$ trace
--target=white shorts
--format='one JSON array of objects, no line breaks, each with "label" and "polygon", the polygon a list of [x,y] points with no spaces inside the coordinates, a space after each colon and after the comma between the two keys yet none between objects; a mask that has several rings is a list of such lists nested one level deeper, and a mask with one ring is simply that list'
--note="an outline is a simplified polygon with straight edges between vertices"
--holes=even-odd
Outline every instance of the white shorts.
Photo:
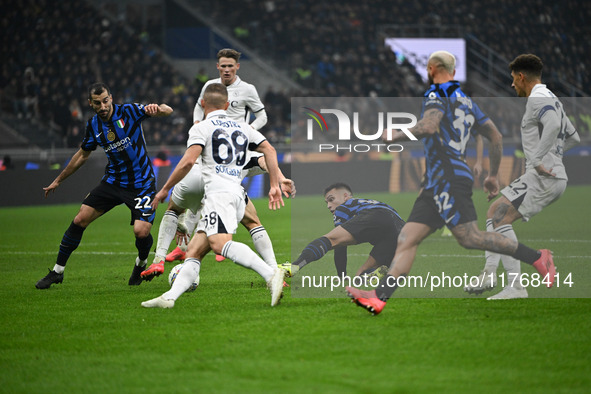
[{"label": "white shorts", "polygon": [[192,167],[190,171],[173,189],[171,196],[171,200],[179,207],[185,209],[189,209],[194,212],[197,212],[201,207],[204,194],[204,183],[201,166],[196,164]]},{"label": "white shorts", "polygon": [[565,191],[567,183],[566,179],[558,179],[539,175],[535,172],[528,171],[502,190],[501,193],[507,198],[523,217],[523,221],[527,221],[532,217],[538,213],[545,207],[557,200]]},{"label": "white shorts", "polygon": [[239,224],[244,215],[246,205],[244,196],[228,193],[213,193],[205,196],[201,213],[201,217],[196,230],[205,232],[208,237],[219,233],[226,234],[235,234]]}]

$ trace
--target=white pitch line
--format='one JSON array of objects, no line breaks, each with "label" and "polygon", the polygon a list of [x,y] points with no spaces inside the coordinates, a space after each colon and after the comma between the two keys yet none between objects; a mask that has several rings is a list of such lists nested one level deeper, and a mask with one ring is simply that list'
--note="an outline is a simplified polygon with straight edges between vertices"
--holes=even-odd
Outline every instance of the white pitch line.
[{"label": "white pitch line", "polygon": [[555,242],[566,243],[591,243],[591,240],[571,240],[551,239],[544,239],[546,240],[538,239],[523,239],[523,242],[552,242],[557,243]]},{"label": "white pitch line", "polygon": [[[481,259],[484,258],[484,255],[479,256],[477,255],[459,255],[451,254],[447,255],[441,254],[437,255],[433,254],[421,254],[418,256],[425,257],[447,257],[468,258],[477,258]],[[579,258],[583,258],[591,259],[591,256],[569,256],[553,255],[554,258],[574,258],[572,259]]]},{"label": "white pitch line", "polygon": [[[447,254],[418,254],[419,257],[453,258],[468,258],[483,259],[485,255]],[[137,252],[115,252],[93,251],[75,251],[73,255],[137,255]],[[34,251],[2,251],[2,254],[9,255],[55,255],[57,251],[48,251],[44,252]],[[564,256],[553,254],[554,258],[567,259],[591,259],[591,255],[583,256]],[[348,256],[353,257],[367,257],[367,254],[355,253],[348,253]],[[277,256],[289,256],[289,253],[276,253]]]},{"label": "white pitch line", "polygon": [[[423,257],[429,257],[450,258],[450,257],[457,258],[472,258],[483,259],[486,257],[483,255],[473,255],[451,254],[419,254],[416,256]],[[579,259],[591,259],[591,255],[583,256],[563,256],[554,254],[553,257],[562,259],[566,258]],[[367,254],[352,253],[348,253],[348,256],[353,257],[367,257]]]},{"label": "white pitch line", "polygon": [[[77,251],[72,254],[77,255],[137,255],[137,252],[106,252],[84,251]],[[3,251],[2,254],[15,255],[55,255],[58,253],[55,251],[47,252],[25,251]]]},{"label": "white pitch line", "polygon": [[[521,239],[520,237],[519,241],[521,242],[530,243],[534,242],[539,243],[591,243],[591,240],[569,239],[571,240],[555,239]],[[428,238],[423,242],[447,242],[454,241],[454,237],[441,237],[433,236]]]},{"label": "white pitch line", "polygon": [[[591,243],[591,239],[571,239],[567,240],[559,239],[519,239],[520,241],[527,242],[539,242],[543,243],[547,242],[552,243]],[[453,237],[442,237],[432,236],[428,238],[423,242],[445,242],[454,241]],[[311,241],[310,238],[292,238],[292,243],[302,243]]]}]

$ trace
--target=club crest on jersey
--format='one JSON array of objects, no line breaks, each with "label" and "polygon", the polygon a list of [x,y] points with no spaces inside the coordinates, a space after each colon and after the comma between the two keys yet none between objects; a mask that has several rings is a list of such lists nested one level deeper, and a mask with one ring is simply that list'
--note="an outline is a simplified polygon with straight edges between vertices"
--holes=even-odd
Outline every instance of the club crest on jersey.
[{"label": "club crest on jersey", "polygon": [[108,135],[107,133],[107,138],[109,142],[113,142],[115,140],[116,136],[116,135],[113,131],[109,131]]}]

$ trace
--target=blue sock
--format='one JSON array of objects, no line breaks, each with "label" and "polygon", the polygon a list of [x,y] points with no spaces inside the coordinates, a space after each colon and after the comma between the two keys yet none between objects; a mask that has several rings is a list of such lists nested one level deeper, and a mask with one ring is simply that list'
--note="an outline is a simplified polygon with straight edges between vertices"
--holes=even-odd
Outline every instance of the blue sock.
[{"label": "blue sock", "polygon": [[306,246],[300,255],[293,264],[297,265],[301,268],[311,262],[318,260],[323,257],[326,253],[332,249],[332,245],[328,238],[323,236],[313,241]]},{"label": "blue sock", "polygon": [[150,233],[147,237],[143,238],[136,238],[135,244],[138,251],[138,256],[141,261],[145,260],[149,257],[150,249],[153,243],[153,239],[151,234]]},{"label": "blue sock", "polygon": [[85,228],[77,225],[72,222],[69,227],[64,234],[60,245],[56,263],[64,268],[71,254],[78,246],[81,240]]}]

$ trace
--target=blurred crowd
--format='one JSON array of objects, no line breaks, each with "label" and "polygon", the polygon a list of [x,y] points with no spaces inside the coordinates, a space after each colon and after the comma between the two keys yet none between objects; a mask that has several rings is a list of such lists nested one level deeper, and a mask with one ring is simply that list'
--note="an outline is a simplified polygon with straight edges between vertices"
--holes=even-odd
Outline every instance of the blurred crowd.
[{"label": "blurred crowd", "polygon": [[[521,3],[508,0],[499,0],[493,3],[452,0],[431,2],[375,0],[368,2],[344,0],[337,3],[320,0],[228,0],[204,3],[204,12],[246,44],[287,71],[306,90],[302,92],[284,92],[272,89],[261,94],[269,116],[269,123],[263,130],[272,142],[290,142],[290,95],[358,97],[408,97],[421,95],[426,85],[406,60],[397,59],[394,53],[379,43],[378,26],[389,24],[457,25],[509,59],[522,52],[536,52],[546,63],[546,75],[560,76],[581,89],[588,90],[591,82],[587,68],[591,33],[586,23],[591,19],[591,3],[569,0],[558,3],[543,0]],[[168,63],[154,45],[154,37],[162,28],[162,18],[151,20],[147,29],[130,30],[124,21],[112,22],[85,1],[73,2],[42,0],[5,0],[0,5],[1,42],[0,104],[3,110],[58,135],[64,146],[77,147],[82,139],[86,120],[93,115],[87,103],[87,86],[96,81],[103,81],[111,87],[115,102],[167,103],[175,109],[173,116],[144,123],[147,142],[152,145],[183,145],[192,119],[193,106],[208,75],[202,70],[196,71],[194,79],[185,78]],[[132,28],[140,23],[130,14]]]},{"label": "blurred crowd", "polygon": [[511,60],[521,53],[535,52],[546,64],[546,79],[560,77],[589,94],[591,80],[588,54],[591,48],[591,31],[588,26],[591,19],[591,3],[578,0],[555,1],[551,0],[537,0],[522,2],[499,0],[494,2],[453,0],[422,1],[414,0],[377,0],[367,1],[343,0],[336,3],[324,0],[272,0],[260,1],[228,0],[220,3],[207,3],[203,11],[211,15],[224,26],[240,27],[233,33],[249,45],[288,68],[295,79],[307,87],[319,90],[321,95],[367,96],[374,92],[381,96],[402,96],[416,93],[418,87],[413,83],[412,76],[396,64],[391,53],[380,46],[379,27],[387,25],[423,25],[433,27],[455,24],[466,34],[471,34],[505,58]]},{"label": "blurred crowd", "polygon": [[10,0],[2,2],[0,15],[3,34],[1,39],[2,75],[0,83],[2,108],[13,112],[19,118],[25,118],[59,136],[65,146],[78,147],[84,135],[86,121],[93,115],[87,101],[87,88],[92,82],[103,81],[111,88],[115,103],[134,102],[147,104],[153,102],[166,102],[176,109],[172,117],[157,119],[144,123],[145,135],[149,144],[185,144],[187,128],[192,119],[193,106],[200,87],[190,81],[184,80],[141,35],[135,36],[128,34],[123,23],[112,23],[85,2],[58,2],[42,0]]}]

